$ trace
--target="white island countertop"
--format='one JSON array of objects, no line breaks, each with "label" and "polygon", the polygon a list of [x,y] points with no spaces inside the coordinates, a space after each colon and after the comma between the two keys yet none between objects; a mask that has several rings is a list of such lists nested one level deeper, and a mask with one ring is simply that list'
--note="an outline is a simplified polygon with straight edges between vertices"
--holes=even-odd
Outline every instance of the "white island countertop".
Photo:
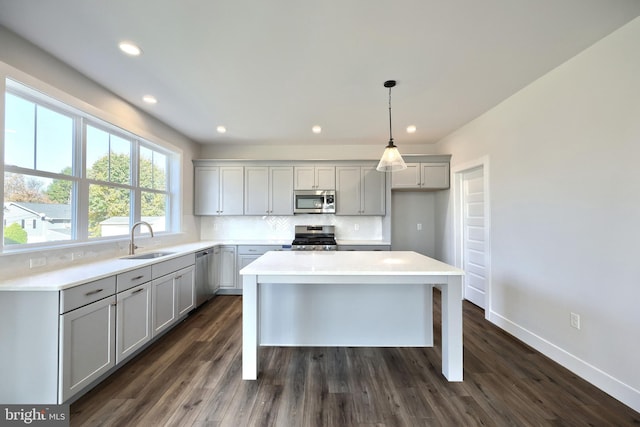
[{"label": "white island countertop", "polygon": [[417,253],[404,251],[279,251],[266,253],[240,271],[243,278],[243,380],[257,380],[259,370],[259,348],[264,345],[293,346],[432,346],[432,286],[441,289],[441,327],[442,372],[449,381],[463,381],[462,304],[462,282],[463,270]]},{"label": "white island countertop", "polygon": [[414,252],[406,251],[284,251],[282,252],[270,252],[264,255],[241,270],[239,274],[256,275],[355,275],[433,275],[437,276],[450,275],[460,275],[464,274],[463,270]]}]

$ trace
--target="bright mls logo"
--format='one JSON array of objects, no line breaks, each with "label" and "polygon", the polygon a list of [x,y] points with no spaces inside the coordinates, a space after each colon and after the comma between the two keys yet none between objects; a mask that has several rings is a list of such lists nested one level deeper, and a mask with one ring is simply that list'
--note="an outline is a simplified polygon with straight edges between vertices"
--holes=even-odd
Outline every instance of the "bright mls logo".
[{"label": "bright mls logo", "polygon": [[29,425],[40,426],[56,426],[65,427],[69,426],[69,409],[68,405],[63,405],[50,407],[46,406],[10,405],[6,405],[2,407],[2,412],[0,416],[0,427],[9,426]]}]

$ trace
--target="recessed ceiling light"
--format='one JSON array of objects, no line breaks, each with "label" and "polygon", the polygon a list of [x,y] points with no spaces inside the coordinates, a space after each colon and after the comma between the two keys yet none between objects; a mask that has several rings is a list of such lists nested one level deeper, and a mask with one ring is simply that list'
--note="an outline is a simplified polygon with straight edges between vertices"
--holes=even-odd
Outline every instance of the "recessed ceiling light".
[{"label": "recessed ceiling light", "polygon": [[143,101],[146,103],[151,104],[155,104],[158,102],[156,98],[154,96],[150,95],[144,95],[143,97]]},{"label": "recessed ceiling light", "polygon": [[225,126],[220,125],[219,127],[218,125],[216,129],[218,133],[226,133],[227,130]]},{"label": "recessed ceiling light", "polygon": [[319,134],[323,131],[322,130],[321,126],[317,125],[314,125],[312,128],[312,132],[315,134]]},{"label": "recessed ceiling light", "polygon": [[415,125],[411,125],[406,128],[407,133],[415,133],[417,129]]},{"label": "recessed ceiling light", "polygon": [[125,41],[121,42],[120,42],[118,46],[119,46],[120,50],[128,55],[133,56],[137,56],[141,55],[142,51],[140,47],[131,42]]}]

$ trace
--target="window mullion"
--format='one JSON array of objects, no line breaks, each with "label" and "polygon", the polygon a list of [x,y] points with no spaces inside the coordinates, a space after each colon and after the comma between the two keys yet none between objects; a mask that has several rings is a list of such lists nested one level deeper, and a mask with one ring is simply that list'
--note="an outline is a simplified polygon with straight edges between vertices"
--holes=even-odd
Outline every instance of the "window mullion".
[{"label": "window mullion", "polygon": [[75,206],[72,207],[76,215],[75,233],[76,237],[79,241],[84,241],[88,240],[88,200],[89,188],[86,171],[86,154],[87,150],[86,133],[86,121],[81,116],[77,121],[75,143],[76,141],[75,154],[76,167],[72,173],[79,178],[75,190],[76,194],[75,201]]},{"label": "window mullion", "polygon": [[140,153],[138,140],[133,140],[131,146],[132,153],[131,158],[131,183],[134,189],[132,193],[133,199],[131,205],[132,210],[131,225],[137,221],[141,221],[141,199],[139,158],[140,160],[139,151]]}]

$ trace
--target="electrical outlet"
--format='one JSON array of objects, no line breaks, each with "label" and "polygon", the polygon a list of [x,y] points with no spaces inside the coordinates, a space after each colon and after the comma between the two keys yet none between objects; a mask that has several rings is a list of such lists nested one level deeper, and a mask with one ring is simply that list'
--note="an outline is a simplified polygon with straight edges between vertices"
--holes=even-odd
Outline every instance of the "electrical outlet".
[{"label": "electrical outlet", "polygon": [[421,223],[417,223],[417,231],[421,231],[422,229],[422,225]]},{"label": "electrical outlet", "polygon": [[42,267],[46,265],[46,258],[44,257],[40,257],[38,258],[31,258],[30,261],[30,268],[33,268]]},{"label": "electrical outlet", "polygon": [[355,231],[359,231],[359,224],[354,224],[354,229]]},{"label": "electrical outlet", "polygon": [[572,312],[570,314],[570,326],[574,328],[580,330],[580,315]]}]

